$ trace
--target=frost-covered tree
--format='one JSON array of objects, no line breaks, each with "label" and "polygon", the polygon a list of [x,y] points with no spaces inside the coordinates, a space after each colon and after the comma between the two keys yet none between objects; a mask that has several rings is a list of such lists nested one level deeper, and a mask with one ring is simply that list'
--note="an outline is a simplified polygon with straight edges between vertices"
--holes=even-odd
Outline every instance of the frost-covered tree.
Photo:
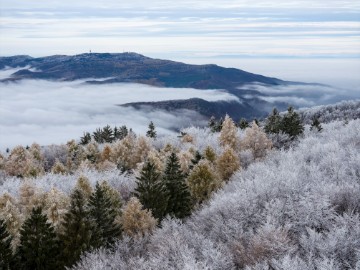
[{"label": "frost-covered tree", "polygon": [[271,140],[267,138],[266,134],[261,129],[255,122],[253,122],[251,128],[247,128],[245,132],[245,136],[241,142],[241,149],[245,149],[244,150],[248,149],[252,151],[253,155],[256,159],[265,157],[267,151],[271,149],[272,145],[272,144]]},{"label": "frost-covered tree", "polygon": [[203,156],[208,160],[211,162],[214,162],[215,161],[217,157],[215,152],[213,148],[211,146],[207,146],[204,151]]},{"label": "frost-covered tree", "polygon": [[151,210],[153,216],[160,220],[167,214],[167,210],[169,197],[169,192],[168,192],[164,183],[160,178],[160,173],[156,169],[155,165],[150,162],[147,162],[140,173],[140,175],[137,179],[137,186],[135,189],[135,195],[146,209]]},{"label": "frost-covered tree", "polygon": [[188,187],[185,181],[185,176],[181,170],[180,167],[179,161],[175,153],[172,153],[169,157],[167,161],[165,170],[163,176],[163,181],[168,192],[169,196],[168,204],[166,212],[172,216],[179,218],[183,218],[191,214],[192,201],[191,196]]},{"label": "frost-covered tree", "polygon": [[188,187],[189,185],[190,192],[194,199],[199,203],[200,203],[210,198],[211,194],[222,186],[222,182],[217,174],[213,169],[213,167],[208,161],[202,160],[195,166],[188,177],[187,181]]},{"label": "frost-covered tree", "polygon": [[0,220],[0,269],[6,270],[10,270],[13,262],[13,256],[11,246],[12,237],[11,236],[7,230],[5,222],[1,219]]},{"label": "frost-covered tree", "polygon": [[69,206],[70,202],[69,197],[64,193],[53,187],[50,191],[45,194],[44,199],[43,206],[44,204],[44,212],[47,216],[49,221],[51,222],[55,229],[55,230],[59,231],[65,215]]},{"label": "frost-covered tree", "polygon": [[17,146],[11,151],[9,156],[5,164],[5,172],[10,175],[13,176],[21,177],[25,177],[28,175],[30,168],[31,160],[31,156],[29,152],[23,147],[21,146]]},{"label": "frost-covered tree", "polygon": [[22,223],[23,223],[24,217],[20,212],[14,201],[8,199],[2,209],[0,209],[0,218],[5,222],[8,232],[11,234],[12,238],[12,248],[15,249],[19,242],[20,234],[19,234]]},{"label": "frost-covered tree", "polygon": [[16,253],[16,269],[60,269],[61,264],[59,259],[60,249],[59,242],[55,233],[54,229],[47,220],[46,215],[42,214],[42,207],[38,207],[33,209],[29,218],[24,223],[21,229],[20,244]]},{"label": "frost-covered tree", "polygon": [[56,159],[55,163],[51,169],[51,172],[54,174],[66,174],[67,170],[63,163],[57,159]]},{"label": "frost-covered tree", "polygon": [[124,207],[122,210],[122,214],[121,218],[122,222],[122,228],[125,234],[131,236],[142,236],[151,232],[155,228],[157,224],[157,220],[153,217],[150,210],[143,209],[143,207],[139,200],[136,197],[132,197]]},{"label": "frost-covered tree", "polygon": [[95,142],[91,142],[85,146],[84,153],[84,158],[90,162],[91,164],[95,164],[98,162],[99,162],[101,155],[98,144]]},{"label": "frost-covered tree", "polygon": [[89,217],[94,221],[94,230],[99,231],[99,241],[101,246],[109,246],[115,242],[117,238],[119,238],[121,234],[121,230],[120,226],[116,223],[117,211],[112,203],[111,198],[104,188],[98,183],[96,183],[95,189],[92,195],[90,196],[88,204]]},{"label": "frost-covered tree", "polygon": [[240,160],[238,156],[232,148],[227,147],[221,155],[217,158],[216,163],[217,169],[219,174],[223,180],[227,181],[234,173],[236,171],[240,168]]},{"label": "frost-covered tree", "polygon": [[76,188],[77,189],[83,193],[85,197],[85,199],[88,199],[91,195],[93,191],[92,187],[89,180],[86,176],[82,175],[77,179]]},{"label": "frost-covered tree", "polygon": [[66,147],[67,145],[67,157],[66,164],[69,172],[72,172],[76,170],[79,166],[82,160],[83,160],[84,152],[83,148],[74,141],[76,140],[72,140],[68,142],[67,141]]},{"label": "frost-covered tree", "polygon": [[237,149],[238,145],[237,128],[235,124],[231,118],[227,115],[226,115],[223,123],[219,139],[222,146],[228,146],[234,149]]}]

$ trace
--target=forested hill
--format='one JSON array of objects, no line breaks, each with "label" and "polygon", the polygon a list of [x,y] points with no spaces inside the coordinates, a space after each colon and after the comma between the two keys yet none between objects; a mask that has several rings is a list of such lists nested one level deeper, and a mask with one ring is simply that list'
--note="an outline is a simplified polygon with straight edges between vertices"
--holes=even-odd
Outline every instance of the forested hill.
[{"label": "forested hill", "polygon": [[237,69],[233,68],[226,68],[215,65],[192,65],[166,60],[154,59],[135,53],[87,53],[73,56],[59,55],[36,58],[24,56],[0,57],[0,69],[7,67],[24,67],[24,69],[18,71],[12,75],[11,80],[16,80],[25,78],[40,79],[63,80],[92,79],[109,78],[101,82],[92,81],[95,83],[132,82],[167,87],[206,89],[223,89],[232,90],[242,85],[255,82],[272,85],[281,84],[285,82],[275,78],[271,78]]}]

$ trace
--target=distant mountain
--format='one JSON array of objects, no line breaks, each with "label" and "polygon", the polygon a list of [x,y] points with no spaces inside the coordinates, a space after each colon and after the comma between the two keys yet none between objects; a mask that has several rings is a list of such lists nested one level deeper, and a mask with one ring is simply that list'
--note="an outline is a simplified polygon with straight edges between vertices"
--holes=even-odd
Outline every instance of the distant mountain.
[{"label": "distant mountain", "polygon": [[192,65],[166,60],[154,59],[135,53],[121,53],[117,54],[103,53],[89,53],[72,56],[59,55],[37,58],[25,56],[0,57],[0,69],[7,67],[29,67],[33,68],[32,70],[26,69],[20,70],[13,74],[11,79],[15,80],[27,78],[36,79],[46,79],[72,81],[73,80],[95,78],[93,79],[110,78],[100,82],[96,81],[91,81],[95,83],[132,82],[167,87],[174,87],[183,88],[188,87],[198,89],[224,89],[228,90],[235,89],[242,85],[255,82],[259,83],[276,85],[284,83],[284,81],[255,74],[232,68],[226,68],[215,65]]},{"label": "distant mountain", "polygon": [[[269,86],[287,85],[292,83],[273,78],[247,72],[239,69],[222,67],[215,65],[193,65],[166,60],[154,59],[135,53],[88,53],[72,56],[58,55],[36,58],[24,55],[8,57],[0,57],[0,70],[7,67],[14,68],[24,67],[1,82],[15,81],[26,79],[39,79],[65,81],[71,81],[81,79],[85,79],[88,84],[101,84],[125,82],[146,84],[161,87],[208,89],[222,89],[239,98],[239,102],[208,102],[204,100],[196,99],[149,103],[145,105],[155,108],[170,110],[177,108],[194,110],[206,116],[213,115],[222,116],[226,113],[237,119],[241,117],[251,118],[265,115],[274,105],[256,97],[260,95],[267,96],[245,86],[254,83]],[[286,107],[286,103],[279,103],[280,108]],[[138,107],[145,103],[138,103],[131,106]]]},{"label": "distant mountain", "polygon": [[250,119],[256,117],[260,117],[264,116],[264,111],[258,110],[248,104],[243,102],[231,101],[215,101],[211,102],[198,98],[190,98],[192,99],[180,100],[173,100],[154,102],[141,102],[131,103],[120,105],[126,107],[132,107],[139,110],[162,110],[167,111],[184,110],[189,110],[196,111],[202,115],[208,118],[215,116],[216,118],[220,118],[227,114],[231,116],[234,120],[238,121],[242,117]]}]

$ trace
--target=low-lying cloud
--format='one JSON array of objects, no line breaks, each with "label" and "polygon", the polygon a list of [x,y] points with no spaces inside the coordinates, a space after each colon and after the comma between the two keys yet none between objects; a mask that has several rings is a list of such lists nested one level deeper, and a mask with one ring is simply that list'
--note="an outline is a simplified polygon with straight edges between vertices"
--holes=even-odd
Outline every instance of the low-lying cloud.
[{"label": "low-lying cloud", "polygon": [[[318,84],[295,84],[272,86],[257,84],[251,84],[240,87],[241,89],[254,90],[261,94],[256,96],[256,97],[268,102],[273,103],[280,102],[289,104],[298,107],[309,107],[317,105],[324,105],[334,103],[343,100],[355,99],[360,98],[360,92],[358,88],[347,89]],[[246,95],[245,98],[251,98],[255,95]]]},{"label": "low-lying cloud", "polygon": [[70,139],[79,138],[85,130],[91,132],[108,124],[112,126],[126,125],[139,133],[144,134],[150,121],[154,122],[159,133],[169,133],[171,129],[185,127],[195,123],[201,123],[205,120],[197,113],[184,110],[171,113],[160,111],[138,111],[132,108],[118,106],[116,105],[133,102],[158,101],[174,99],[184,99],[196,97],[210,101],[223,100],[237,100],[237,98],[225,92],[218,90],[207,90],[160,88],[137,84],[114,84],[96,85],[88,84],[83,81],[65,82],[58,82],[38,80],[25,80],[14,83],[0,83],[0,149],[11,148],[18,144],[29,145],[35,141],[43,145],[55,143],[64,143]]}]

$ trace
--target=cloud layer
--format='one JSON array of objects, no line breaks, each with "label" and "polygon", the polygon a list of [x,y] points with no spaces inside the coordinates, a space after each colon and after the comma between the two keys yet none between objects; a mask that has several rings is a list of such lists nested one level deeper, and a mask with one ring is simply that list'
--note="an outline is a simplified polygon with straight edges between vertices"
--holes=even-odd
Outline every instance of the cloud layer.
[{"label": "cloud layer", "polygon": [[151,120],[155,123],[160,133],[170,132],[169,129],[184,127],[204,120],[194,112],[186,111],[177,112],[173,114],[162,112],[142,112],[129,108],[125,108],[115,105],[132,102],[145,101],[157,101],[173,99],[183,99],[198,97],[209,101],[222,100],[236,100],[236,97],[221,91],[213,90],[205,90],[161,88],[152,87],[144,85],[130,84],[86,85],[83,81],[67,82],[54,82],[35,80],[26,80],[16,83],[0,83],[0,148],[12,147],[18,144],[30,144],[35,141],[42,144],[63,143],[70,139],[78,138],[86,131],[92,131],[107,124],[114,125],[126,125],[132,128],[137,132],[145,133],[148,125]]}]

